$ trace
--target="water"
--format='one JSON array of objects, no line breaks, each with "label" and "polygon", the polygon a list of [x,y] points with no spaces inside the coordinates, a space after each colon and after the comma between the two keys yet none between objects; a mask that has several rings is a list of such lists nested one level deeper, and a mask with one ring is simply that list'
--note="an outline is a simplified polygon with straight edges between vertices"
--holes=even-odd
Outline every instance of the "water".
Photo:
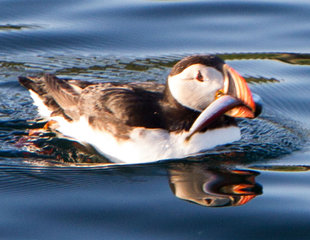
[{"label": "water", "polygon": [[[309,239],[310,163],[309,129],[310,125],[310,54],[309,50],[310,26],[310,5],[308,1],[159,1],[152,0],[120,1],[54,1],[22,0],[16,1],[0,0],[0,183],[1,203],[0,238],[7,239],[188,239]],[[104,160],[81,146],[67,140],[58,138],[49,133],[37,134],[35,130],[45,124],[36,120],[37,115],[28,93],[16,82],[19,75],[33,75],[46,71],[65,77],[97,81],[153,81],[163,83],[172,65],[182,57],[195,53],[218,54],[247,79],[252,90],[264,99],[264,111],[259,119],[238,122],[244,135],[240,141],[214,150],[205,155],[182,160],[140,165],[104,165]],[[29,136],[29,129],[36,134]]]}]

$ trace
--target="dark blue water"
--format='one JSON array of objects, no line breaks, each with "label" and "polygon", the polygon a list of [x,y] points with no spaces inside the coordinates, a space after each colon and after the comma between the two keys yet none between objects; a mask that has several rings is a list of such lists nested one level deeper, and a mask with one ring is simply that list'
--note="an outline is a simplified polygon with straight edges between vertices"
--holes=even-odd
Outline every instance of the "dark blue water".
[{"label": "dark blue water", "polygon": [[[310,3],[306,1],[159,1],[152,0],[120,1],[106,1],[102,0],[80,1],[0,0],[0,210],[0,239],[309,239],[310,217],[310,151],[309,140],[310,118]],[[37,113],[27,92],[17,82],[17,76],[51,72],[63,77],[100,81],[153,81],[163,83],[172,65],[185,55],[196,54],[218,54],[247,79],[252,90],[264,99],[264,112],[258,119],[239,121],[243,136],[241,140],[230,145],[217,148],[202,156],[174,161],[140,165],[105,165],[105,160],[74,142],[57,138],[51,133],[36,133],[45,124],[37,120]]]}]

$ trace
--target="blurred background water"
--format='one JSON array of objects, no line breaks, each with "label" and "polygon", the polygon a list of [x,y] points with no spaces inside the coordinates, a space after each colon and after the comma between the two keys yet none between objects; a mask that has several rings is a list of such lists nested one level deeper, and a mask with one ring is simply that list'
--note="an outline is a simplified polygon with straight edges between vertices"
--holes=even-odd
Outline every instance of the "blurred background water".
[{"label": "blurred background water", "polygon": [[[0,0],[0,205],[0,239],[9,239],[222,239],[309,239],[310,215],[309,165],[310,157],[309,139],[310,117],[310,54],[309,50],[310,30],[310,2],[301,0],[297,1],[162,1],[148,0],[120,1],[92,0],[88,1],[54,0]],[[218,54],[247,79],[252,90],[264,99],[264,112],[258,119],[239,121],[243,136],[241,140],[230,145],[217,148],[203,156],[173,161],[141,165],[104,165],[99,157],[86,151],[83,147],[67,140],[58,138],[49,133],[29,137],[29,131],[42,127],[44,123],[36,120],[37,114],[27,91],[18,84],[17,77],[21,75],[33,75],[48,71],[63,77],[99,81],[152,81],[164,83],[166,77],[174,63],[184,56],[196,54]]]}]

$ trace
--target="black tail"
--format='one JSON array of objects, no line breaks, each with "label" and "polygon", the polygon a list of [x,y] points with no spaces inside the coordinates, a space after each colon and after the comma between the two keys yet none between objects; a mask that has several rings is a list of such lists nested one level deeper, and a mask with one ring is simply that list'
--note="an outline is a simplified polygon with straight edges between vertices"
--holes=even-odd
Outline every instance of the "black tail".
[{"label": "black tail", "polygon": [[52,75],[47,74],[42,77],[26,77],[20,76],[18,79],[21,85],[22,85],[29,90],[31,90],[37,94],[42,100],[43,102],[52,112],[51,116],[62,116],[69,121],[72,120],[69,116],[65,114],[64,109],[60,107],[60,106],[56,101],[48,89],[48,85],[46,83],[47,76],[54,76]]},{"label": "black tail", "polygon": [[41,77],[19,77],[19,82],[26,88],[33,91],[41,98],[43,102],[52,112],[52,116],[61,115],[67,119],[67,120],[71,120],[79,117],[77,108],[75,109],[78,101],[79,95],[72,87],[67,80],[59,79],[55,75],[49,74],[45,74]]},{"label": "black tail", "polygon": [[43,82],[43,78],[25,77],[21,76],[18,78],[21,85],[22,85],[29,90],[31,90],[38,94],[38,95],[43,97],[43,96],[47,94],[47,90],[46,92],[45,86]]}]

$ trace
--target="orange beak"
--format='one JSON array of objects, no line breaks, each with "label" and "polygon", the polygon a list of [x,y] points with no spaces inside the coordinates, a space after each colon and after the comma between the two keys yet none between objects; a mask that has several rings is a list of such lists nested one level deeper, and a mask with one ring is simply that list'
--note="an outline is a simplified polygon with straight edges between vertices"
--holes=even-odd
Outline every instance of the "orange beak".
[{"label": "orange beak", "polygon": [[225,77],[223,93],[226,95],[229,95],[238,99],[243,103],[243,106],[238,106],[226,112],[225,114],[232,117],[241,118],[254,118],[255,116],[255,105],[252,94],[247,84],[245,79],[240,75],[232,68],[228,65],[226,64],[223,66]]}]

